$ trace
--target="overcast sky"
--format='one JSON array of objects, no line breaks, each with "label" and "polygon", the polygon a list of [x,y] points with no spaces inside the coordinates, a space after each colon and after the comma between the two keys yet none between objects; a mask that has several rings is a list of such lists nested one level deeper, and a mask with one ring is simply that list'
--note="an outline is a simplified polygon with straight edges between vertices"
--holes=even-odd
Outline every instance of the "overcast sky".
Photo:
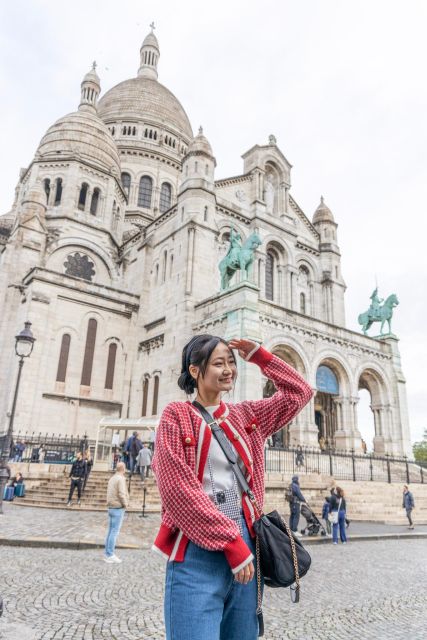
[{"label": "overcast sky", "polygon": [[[426,1],[364,0],[288,0],[191,2],[118,0],[61,2],[50,0],[1,2],[0,15],[3,146],[0,156],[1,172],[0,213],[9,211],[20,168],[29,165],[42,134],[57,118],[78,108],[81,79],[96,59],[103,92],[138,72],[140,45],[154,19],[160,45],[159,80],[174,92],[185,108],[195,131],[201,123],[217,157],[217,179],[242,172],[241,155],[255,143],[265,144],[273,132],[280,148],[292,164],[292,194],[310,219],[323,194],[338,223],[338,237],[342,255],[342,269],[347,285],[346,299],[347,327],[358,331],[357,314],[367,309],[377,277],[381,298],[396,292],[400,302],[393,319],[393,330],[397,334],[407,386],[412,439],[419,439],[427,425],[426,391],[427,369],[427,248],[425,244],[427,189],[427,37],[427,5]],[[372,438],[372,429],[363,399],[361,410],[361,427],[367,441]]]}]

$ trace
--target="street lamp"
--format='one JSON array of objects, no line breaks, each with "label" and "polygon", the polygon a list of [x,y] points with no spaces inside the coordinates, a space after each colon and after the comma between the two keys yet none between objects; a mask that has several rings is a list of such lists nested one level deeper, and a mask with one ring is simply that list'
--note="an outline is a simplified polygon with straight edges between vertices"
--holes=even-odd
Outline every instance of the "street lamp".
[{"label": "street lamp", "polygon": [[27,321],[23,329],[15,338],[15,354],[19,357],[18,372],[15,388],[12,407],[9,422],[7,434],[3,441],[3,445],[0,458],[0,514],[4,513],[2,508],[4,489],[8,477],[8,473],[6,468],[12,440],[13,429],[13,425],[21,375],[24,359],[30,356],[32,352],[35,340],[30,328],[32,323]]}]

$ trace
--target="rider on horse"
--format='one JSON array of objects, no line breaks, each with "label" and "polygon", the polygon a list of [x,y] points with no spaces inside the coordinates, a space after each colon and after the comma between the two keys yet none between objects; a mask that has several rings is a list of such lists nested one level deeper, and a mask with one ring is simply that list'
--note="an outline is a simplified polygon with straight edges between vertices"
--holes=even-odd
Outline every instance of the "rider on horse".
[{"label": "rider on horse", "polygon": [[370,319],[375,320],[379,319],[380,315],[380,305],[384,300],[379,298],[378,293],[378,289],[377,287],[373,292],[370,297],[371,301],[371,304],[368,310],[368,314]]}]

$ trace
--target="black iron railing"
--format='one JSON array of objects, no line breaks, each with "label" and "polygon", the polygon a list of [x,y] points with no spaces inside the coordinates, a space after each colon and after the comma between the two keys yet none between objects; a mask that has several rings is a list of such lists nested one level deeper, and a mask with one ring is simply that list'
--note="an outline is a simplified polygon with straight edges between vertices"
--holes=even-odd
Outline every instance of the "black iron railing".
[{"label": "black iron railing", "polygon": [[333,476],[336,480],[373,481],[412,483],[425,483],[427,476],[427,469],[406,457],[396,457],[388,455],[358,454],[353,451],[331,450],[323,450],[301,447],[290,447],[286,448],[268,447],[265,451],[265,466],[266,472],[288,474],[308,474],[312,473]]},{"label": "black iron railing", "polygon": [[[95,446],[86,435],[82,436],[77,435],[71,436],[64,436],[60,434],[46,434],[26,432],[15,432],[13,435],[13,440],[10,452],[10,461],[13,461],[18,454],[19,461],[37,463],[42,462],[52,464],[58,463],[67,464],[73,460],[77,451],[84,451]],[[2,451],[5,444],[6,438],[5,434],[0,435],[0,451]],[[25,447],[21,456],[15,448],[18,443],[22,443]]]}]

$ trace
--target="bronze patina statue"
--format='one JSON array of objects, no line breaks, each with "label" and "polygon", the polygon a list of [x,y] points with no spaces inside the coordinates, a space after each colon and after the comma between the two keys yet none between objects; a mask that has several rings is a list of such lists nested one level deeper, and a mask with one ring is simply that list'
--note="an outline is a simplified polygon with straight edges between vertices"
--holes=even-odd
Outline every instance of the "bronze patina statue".
[{"label": "bronze patina statue", "polygon": [[[391,320],[393,313],[394,307],[399,304],[396,294],[391,294],[385,301],[378,296],[378,288],[376,288],[370,296],[371,304],[368,310],[358,316],[358,321],[362,328],[364,334],[367,335],[367,331],[374,322],[381,322],[380,335],[383,335],[383,327],[386,321],[388,324],[388,334],[391,334]],[[385,303],[381,305],[382,301]]]},{"label": "bronze patina statue", "polygon": [[226,256],[220,261],[219,266],[221,277],[221,290],[228,289],[231,278],[238,269],[242,270],[242,278],[247,280],[249,268],[253,262],[255,251],[261,243],[261,239],[257,233],[253,232],[242,245],[240,234],[232,228],[230,235],[230,245]]}]

